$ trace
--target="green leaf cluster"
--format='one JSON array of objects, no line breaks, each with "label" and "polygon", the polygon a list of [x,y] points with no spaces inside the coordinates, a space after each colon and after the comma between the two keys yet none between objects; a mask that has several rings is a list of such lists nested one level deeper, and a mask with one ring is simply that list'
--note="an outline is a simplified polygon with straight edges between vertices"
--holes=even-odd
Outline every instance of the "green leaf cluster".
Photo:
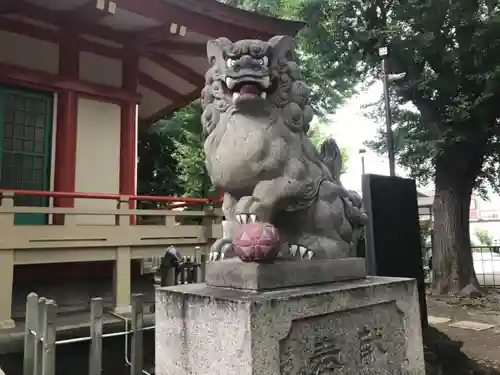
[{"label": "green leaf cluster", "polygon": [[139,137],[138,192],[144,195],[156,195],[202,197],[212,196],[213,190],[204,163],[203,142],[201,132],[202,127],[200,122],[201,108],[200,101],[196,101],[190,105],[177,111],[169,118],[159,121],[149,128],[141,131]]},{"label": "green leaf cluster", "polygon": [[[391,87],[391,104],[393,110],[395,145],[399,164],[407,168],[418,181],[426,183],[436,176],[436,166],[446,169],[451,166],[454,173],[472,180],[475,188],[490,185],[499,188],[498,171],[499,164],[498,141],[500,110],[498,103],[500,99],[500,39],[500,8],[497,2],[460,0],[451,2],[425,0],[421,1],[386,1],[374,2],[383,11],[375,13],[371,20],[364,16],[367,22],[367,33],[374,36],[374,46],[388,43],[390,49],[389,62],[391,73],[407,72],[405,79]],[[368,145],[380,152],[386,152],[385,132],[381,131],[378,138]],[[378,102],[370,115],[381,121],[383,113]],[[377,62],[373,55],[365,60],[368,66],[375,68]],[[416,108],[408,109],[405,103],[410,103]]]}]

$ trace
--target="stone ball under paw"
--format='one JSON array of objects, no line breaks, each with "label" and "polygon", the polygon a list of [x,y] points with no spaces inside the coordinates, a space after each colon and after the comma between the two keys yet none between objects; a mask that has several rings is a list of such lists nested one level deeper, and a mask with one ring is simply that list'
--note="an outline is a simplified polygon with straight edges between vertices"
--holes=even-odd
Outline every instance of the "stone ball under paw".
[{"label": "stone ball under paw", "polygon": [[280,242],[277,229],[271,224],[267,223],[257,222],[256,223],[242,224],[234,238],[233,244],[236,255],[244,262],[271,262],[276,258],[280,250]]}]

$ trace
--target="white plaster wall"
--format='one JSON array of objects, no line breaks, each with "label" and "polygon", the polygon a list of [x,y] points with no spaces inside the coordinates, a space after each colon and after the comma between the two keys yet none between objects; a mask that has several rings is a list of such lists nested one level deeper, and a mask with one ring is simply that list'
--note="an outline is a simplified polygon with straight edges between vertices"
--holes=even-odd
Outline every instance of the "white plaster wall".
[{"label": "white plaster wall", "polygon": [[[77,130],[76,177],[76,192],[119,194],[119,180],[120,126],[120,107],[114,104],[81,98],[78,101]],[[117,204],[116,200],[80,199],[75,199],[75,207],[82,209],[99,210],[116,209]],[[99,216],[81,215],[76,218],[77,224],[115,224],[115,218],[111,216]]]},{"label": "white plaster wall", "polygon": [[80,52],[79,76],[81,80],[110,86],[120,88],[122,83],[122,65],[121,61],[88,52]]},{"label": "white plaster wall", "polygon": [[57,44],[44,41],[13,33],[4,31],[0,31],[0,62],[8,64],[45,72],[56,74],[58,70],[58,61],[59,49]]}]

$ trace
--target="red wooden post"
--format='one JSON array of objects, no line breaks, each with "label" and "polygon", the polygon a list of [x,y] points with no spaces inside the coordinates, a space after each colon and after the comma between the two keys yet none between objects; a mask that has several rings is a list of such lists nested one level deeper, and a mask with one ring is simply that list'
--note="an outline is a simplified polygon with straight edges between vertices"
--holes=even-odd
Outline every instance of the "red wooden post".
[{"label": "red wooden post", "polygon": [[[121,104],[121,119],[120,142],[120,179],[119,184],[120,194],[127,195],[136,195],[137,177],[137,107],[136,103],[130,102],[125,102]],[[123,60],[122,77],[122,86],[124,90],[134,93],[137,93],[139,72],[138,53],[134,50],[129,50],[126,56]],[[130,201],[129,206],[132,210],[136,205],[136,201]],[[135,224],[135,216],[130,216],[131,224]]]},{"label": "red wooden post", "polygon": [[[60,90],[58,94],[57,103],[57,119],[56,132],[54,174],[54,190],[61,192],[75,192],[75,182],[77,135],[77,113],[78,99],[76,93],[71,90]],[[78,35],[64,29],[61,33],[61,40],[59,46],[59,75],[68,79],[78,80],[79,66]],[[74,198],[54,198],[54,206],[59,207],[74,207]],[[62,224],[62,218],[55,217],[54,220],[56,224]]]}]

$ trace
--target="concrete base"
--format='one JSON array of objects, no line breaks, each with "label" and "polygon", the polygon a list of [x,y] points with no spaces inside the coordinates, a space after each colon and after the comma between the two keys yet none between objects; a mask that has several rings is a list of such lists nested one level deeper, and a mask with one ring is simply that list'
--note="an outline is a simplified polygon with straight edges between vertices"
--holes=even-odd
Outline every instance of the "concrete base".
[{"label": "concrete base", "polygon": [[156,375],[314,375],[318,374],[425,375],[425,370],[416,283],[411,279],[368,277],[362,280],[324,284],[260,292],[253,291],[211,287],[204,284],[194,284],[156,289]]},{"label": "concrete base", "polygon": [[365,258],[351,258],[301,261],[279,261],[270,264],[244,263],[238,258],[234,258],[207,264],[205,280],[208,286],[226,287],[259,291],[307,285],[311,285],[350,280],[358,280],[366,277]]}]

